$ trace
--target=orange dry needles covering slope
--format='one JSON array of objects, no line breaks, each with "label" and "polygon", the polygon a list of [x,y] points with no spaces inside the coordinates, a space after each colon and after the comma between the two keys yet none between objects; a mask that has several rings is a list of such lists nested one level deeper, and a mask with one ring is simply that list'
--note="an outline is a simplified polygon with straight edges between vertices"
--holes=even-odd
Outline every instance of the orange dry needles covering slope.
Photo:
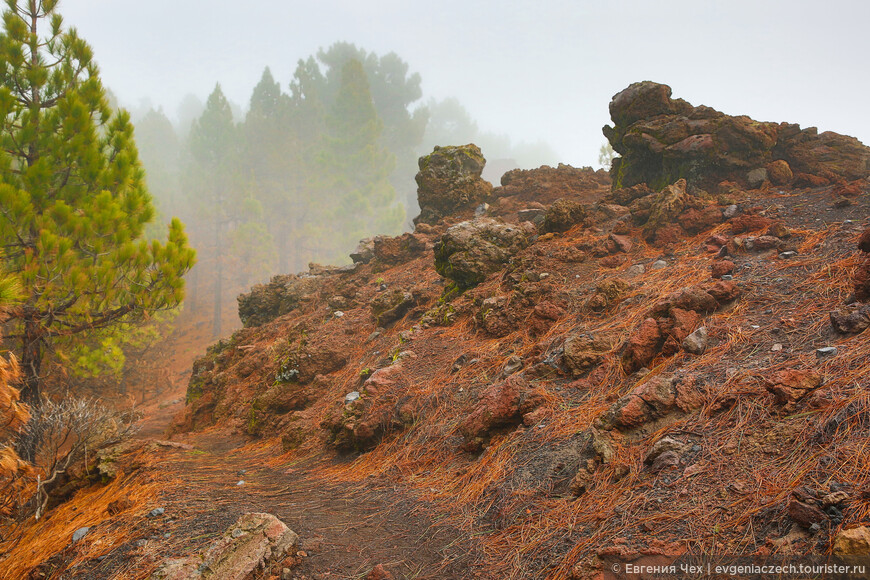
[{"label": "orange dry needles covering slope", "polygon": [[[868,234],[870,151],[853,139],[785,124],[762,124],[671,99],[668,87],[640,82],[613,98],[608,138],[622,157],[612,174],[564,166],[508,173],[493,190],[479,183],[482,157],[475,147],[440,148],[420,161],[423,211],[413,233],[362,241],[349,268],[312,265],[309,273],[279,276],[238,299],[244,328],[210,348],[193,366],[184,410],[171,424],[172,437],[195,447],[143,452],[143,461],[175,487],[156,491],[155,504],[166,505],[168,538],[156,534],[141,547],[121,542],[106,549],[103,569],[69,547],[69,560],[96,577],[144,577],[171,557],[199,553],[244,511],[273,512],[301,536],[296,551],[265,565],[298,578],[344,577],[485,578],[589,578],[601,576],[605,559],[690,554],[786,555],[860,553],[870,524],[867,435],[870,428],[870,333]],[[142,504],[132,539],[155,527]],[[126,553],[129,576],[113,558]]]}]

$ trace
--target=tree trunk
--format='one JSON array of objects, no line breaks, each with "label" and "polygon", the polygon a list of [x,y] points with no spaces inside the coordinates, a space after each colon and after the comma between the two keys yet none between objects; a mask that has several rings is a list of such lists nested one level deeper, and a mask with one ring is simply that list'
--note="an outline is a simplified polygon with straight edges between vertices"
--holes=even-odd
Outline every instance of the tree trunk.
[{"label": "tree trunk", "polygon": [[221,334],[222,304],[222,264],[223,260],[222,251],[221,225],[218,221],[216,229],[216,250],[215,261],[216,267],[214,286],[214,305],[213,334],[215,338],[219,338]]},{"label": "tree trunk", "polygon": [[40,325],[34,321],[29,320],[25,322],[24,333],[22,340],[22,348],[21,367],[23,375],[21,394],[23,402],[34,408],[38,408],[41,402],[40,381],[40,372],[43,355],[41,341]]},{"label": "tree trunk", "polygon": [[[24,328],[24,335],[22,339],[22,348],[21,367],[23,374],[21,394],[23,402],[35,411],[41,407],[41,380],[40,373],[43,355],[41,339],[41,326],[33,320],[26,320]],[[36,437],[22,437],[19,441],[16,449],[20,457],[26,461],[33,462],[39,441]],[[34,411],[31,415],[31,422],[39,415]],[[35,431],[31,432],[35,434],[39,432]]]}]

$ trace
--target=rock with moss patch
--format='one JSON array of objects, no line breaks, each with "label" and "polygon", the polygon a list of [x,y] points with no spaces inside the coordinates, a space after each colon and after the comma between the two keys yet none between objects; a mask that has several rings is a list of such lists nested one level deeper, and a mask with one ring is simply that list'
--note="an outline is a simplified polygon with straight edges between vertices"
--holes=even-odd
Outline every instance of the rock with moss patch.
[{"label": "rock with moss patch", "polygon": [[435,269],[441,276],[453,280],[459,288],[466,289],[481,283],[491,274],[498,271],[518,252],[528,246],[530,232],[522,225],[518,226],[504,223],[490,218],[478,218],[471,221],[466,221],[449,228],[435,246]]},{"label": "rock with moss patch", "polygon": [[480,149],[474,143],[462,146],[436,147],[432,153],[418,159],[419,171],[415,177],[418,187],[418,202],[421,209],[420,215],[415,219],[415,223],[434,223],[440,218],[462,209],[475,207],[491,195],[492,185],[480,177],[486,162]]}]

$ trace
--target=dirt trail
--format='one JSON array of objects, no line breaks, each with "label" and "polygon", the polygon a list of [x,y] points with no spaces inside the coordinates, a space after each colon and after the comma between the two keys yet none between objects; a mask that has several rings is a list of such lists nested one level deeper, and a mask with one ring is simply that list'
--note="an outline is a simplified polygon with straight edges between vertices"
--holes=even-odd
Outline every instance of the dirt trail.
[{"label": "dirt trail", "polygon": [[316,470],[324,461],[310,460],[292,467],[270,467],[264,463],[275,451],[242,446],[244,441],[227,433],[211,433],[189,440],[195,449],[172,449],[160,455],[163,460],[156,468],[160,479],[167,482],[156,506],[165,510],[162,516],[143,519],[132,541],[115,549],[104,559],[79,568],[69,578],[98,578],[139,577],[156,563],[168,558],[178,558],[201,552],[242,514],[248,512],[265,512],[275,514],[300,536],[301,564],[292,571],[298,579],[346,579],[363,578],[379,563],[396,578],[467,578],[475,576],[471,569],[472,553],[458,541],[456,531],[433,523],[427,515],[425,504],[410,499],[395,487],[368,483],[364,486],[326,481],[318,477]]},{"label": "dirt trail", "polygon": [[467,578],[469,554],[453,543],[450,530],[434,526],[424,513],[425,506],[402,497],[402,492],[391,488],[354,487],[317,478],[313,472],[318,463],[312,461],[287,469],[276,469],[262,464],[267,454],[243,448],[228,449],[235,441],[228,439],[206,451],[180,452],[166,465],[180,483],[165,492],[166,514],[180,517],[176,524],[179,535],[210,542],[209,535],[221,533],[243,513],[252,511],[273,513],[300,535],[302,551],[307,553],[302,565],[295,571],[298,577],[325,578],[361,578],[380,563],[397,578]]}]

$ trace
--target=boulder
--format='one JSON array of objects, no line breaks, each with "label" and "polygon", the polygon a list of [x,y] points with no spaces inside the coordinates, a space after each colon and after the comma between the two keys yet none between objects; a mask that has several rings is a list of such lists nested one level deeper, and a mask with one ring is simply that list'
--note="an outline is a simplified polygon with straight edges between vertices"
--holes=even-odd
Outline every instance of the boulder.
[{"label": "boulder", "polygon": [[639,327],[630,337],[622,358],[623,362],[623,366],[627,372],[631,373],[645,366],[659,353],[663,339],[657,321],[653,318],[648,318],[643,321]]},{"label": "boulder", "polygon": [[612,347],[611,341],[606,337],[593,334],[586,333],[569,335],[563,346],[562,363],[573,376],[580,376],[588,372],[602,361],[604,356]]},{"label": "boulder", "polygon": [[768,163],[765,167],[770,182],[774,185],[788,185],[793,181],[794,175],[787,161],[780,159]]},{"label": "boulder", "polygon": [[377,295],[370,303],[372,314],[375,319],[377,326],[384,326],[397,320],[404,316],[416,303],[414,296],[411,292],[398,289],[390,291],[385,291]]},{"label": "boulder", "polygon": [[250,580],[261,577],[262,571],[275,567],[280,571],[280,564],[287,556],[291,555],[298,542],[298,536],[274,515],[262,513],[246,513],[240,517],[234,525],[227,529],[219,539],[212,543],[201,559],[195,556],[184,559],[175,559],[164,561],[151,576],[151,580],[193,580],[197,579],[232,580]]},{"label": "boulder", "polygon": [[733,273],[735,265],[732,261],[726,260],[720,260],[715,262],[711,266],[711,276],[715,279],[721,279],[723,275],[728,275]]},{"label": "boulder", "polygon": [[855,271],[853,278],[853,283],[856,300],[862,302],[870,302],[870,259],[866,259],[863,263],[859,264]]},{"label": "boulder", "polygon": [[833,550],[834,554],[846,556],[870,556],[870,529],[866,526],[860,526],[853,528],[839,531],[834,538],[833,545]]},{"label": "boulder", "polygon": [[433,223],[442,217],[463,209],[475,207],[488,198],[492,191],[492,185],[480,177],[486,162],[479,148],[474,143],[462,146],[436,147],[431,154],[421,157],[418,162],[419,170],[415,178],[418,186],[418,202],[422,212],[414,222]]},{"label": "boulder", "polygon": [[699,355],[705,353],[708,343],[708,332],[706,328],[702,326],[690,334],[683,340],[682,345],[683,349],[693,354]]},{"label": "boulder", "polygon": [[703,401],[700,396],[689,383],[671,375],[665,374],[654,377],[635,388],[632,392],[616,401],[596,422],[604,429],[629,430],[669,416],[687,413],[700,407]]},{"label": "boulder", "polygon": [[674,224],[679,216],[686,207],[689,199],[686,189],[686,182],[683,178],[668,186],[652,200],[652,204],[643,231],[643,237],[648,241],[656,241],[660,231],[666,226]]},{"label": "boulder", "polygon": [[771,378],[767,380],[765,386],[767,390],[774,394],[777,403],[791,407],[799,400],[822,385],[822,377],[815,370],[803,370],[787,369],[776,372]]},{"label": "boulder", "polygon": [[478,218],[471,221],[463,222],[449,228],[435,245],[435,269],[441,276],[453,280],[459,287],[464,289],[472,287],[482,282],[491,274],[502,269],[510,258],[529,244],[529,232],[521,226],[510,225],[490,218]]}]

